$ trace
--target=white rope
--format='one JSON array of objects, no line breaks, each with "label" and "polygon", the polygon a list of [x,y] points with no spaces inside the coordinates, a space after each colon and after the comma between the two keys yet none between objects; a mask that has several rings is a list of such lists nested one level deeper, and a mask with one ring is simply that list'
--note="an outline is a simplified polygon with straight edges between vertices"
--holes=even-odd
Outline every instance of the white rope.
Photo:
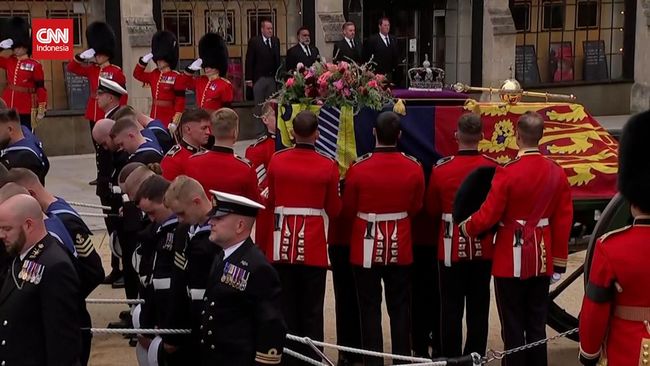
[{"label": "white rope", "polygon": [[81,207],[92,208],[108,210],[109,210],[113,209],[109,206],[106,206],[94,204],[85,203],[72,201],[66,201],[71,205]]},{"label": "white rope", "polygon": [[430,362],[418,363],[396,364],[395,366],[441,366],[445,366],[447,365],[447,361],[428,361]]},{"label": "white rope", "polygon": [[82,212],[78,212],[78,213],[80,216],[93,217],[107,218],[108,216],[107,214],[95,213]]},{"label": "white rope", "polygon": [[[331,344],[314,340],[309,340],[314,344],[318,346],[325,347],[333,348],[342,351],[354,353],[369,356],[375,357],[390,358],[395,360],[424,363],[428,363],[433,362],[429,359],[423,358],[389,354],[390,353],[377,352]],[[300,337],[289,334],[287,334],[287,339],[305,344],[309,344],[308,337]],[[445,365],[445,363],[441,365]]]},{"label": "white rope", "polygon": [[95,334],[190,334],[192,330],[188,329],[145,329],[123,328],[90,328],[90,331]]},{"label": "white rope", "polygon": [[287,348],[284,348],[283,352],[288,355],[293,357],[297,359],[312,365],[319,366],[327,366],[327,365],[323,363],[306,356]]},{"label": "white rope", "polygon": [[87,304],[130,304],[128,305],[144,304],[146,300],[142,299],[105,299],[93,298],[89,298],[85,300]]}]

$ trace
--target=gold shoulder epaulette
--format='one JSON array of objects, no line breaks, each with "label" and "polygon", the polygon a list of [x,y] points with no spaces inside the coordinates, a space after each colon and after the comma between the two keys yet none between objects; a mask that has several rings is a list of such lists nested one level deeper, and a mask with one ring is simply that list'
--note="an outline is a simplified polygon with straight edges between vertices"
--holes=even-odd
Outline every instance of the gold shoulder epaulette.
[{"label": "gold shoulder epaulette", "polygon": [[234,154],[235,158],[249,166],[249,167],[252,166],[252,163],[247,159],[236,154]]},{"label": "gold shoulder epaulette", "polygon": [[421,164],[418,159],[413,156],[410,155],[403,152],[401,154],[405,157],[419,165],[421,165]]},{"label": "gold shoulder epaulette", "polygon": [[606,233],[599,237],[599,241],[602,243],[608,238],[612,237],[613,235],[621,233],[631,228],[633,226],[629,225]]},{"label": "gold shoulder epaulette", "polygon": [[174,145],[167,153],[166,156],[170,156],[172,157],[176,155],[181,149],[181,146],[177,144],[178,145]]},{"label": "gold shoulder epaulette", "polygon": [[435,166],[439,166],[449,162],[450,160],[451,162],[454,158],[454,156],[448,156],[440,159],[436,162]]}]

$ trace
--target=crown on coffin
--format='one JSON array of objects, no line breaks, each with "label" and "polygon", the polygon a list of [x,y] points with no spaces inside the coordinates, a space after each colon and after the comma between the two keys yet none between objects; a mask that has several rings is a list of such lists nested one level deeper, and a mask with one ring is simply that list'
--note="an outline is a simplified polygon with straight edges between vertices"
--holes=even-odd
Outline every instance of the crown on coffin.
[{"label": "crown on coffin", "polygon": [[443,89],[445,73],[443,69],[432,67],[428,59],[428,55],[425,55],[425,61],[423,62],[421,67],[412,68],[408,70],[409,84],[409,90],[423,90],[438,91]]}]

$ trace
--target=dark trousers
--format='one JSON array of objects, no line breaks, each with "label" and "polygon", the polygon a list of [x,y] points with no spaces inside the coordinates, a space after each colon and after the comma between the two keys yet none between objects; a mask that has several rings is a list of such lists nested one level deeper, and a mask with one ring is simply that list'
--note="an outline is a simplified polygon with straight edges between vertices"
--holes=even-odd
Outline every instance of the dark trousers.
[{"label": "dark trousers", "polygon": [[[440,282],[442,351],[441,356],[451,358],[470,354],[474,352],[485,355],[487,344],[490,295],[491,261],[466,261],[453,263],[451,267],[446,267],[443,262],[439,262]],[[466,323],[467,335],[464,351],[462,347],[463,336],[462,331],[463,327],[462,322],[466,305]]]},{"label": "dark trousers", "polygon": [[[383,352],[382,319],[381,307],[382,299],[382,279],[384,282],[386,303],[390,322],[392,353],[402,355],[411,355],[411,266],[379,266],[372,268],[364,268],[357,266],[353,267],[355,277],[360,310],[362,345],[362,349]],[[365,357],[364,365],[384,365],[383,359],[375,357]]]},{"label": "dark trousers", "polygon": [[[524,280],[513,278],[495,278],[495,290],[502,331],[502,337],[505,349],[510,349],[546,338],[546,325],[548,306],[549,276],[541,276]],[[515,353],[506,357],[502,365],[509,366],[547,366],[547,348],[545,344],[529,350]]]},{"label": "dark trousers", "polygon": [[[283,313],[289,334],[304,336],[320,341],[324,340],[324,320],[323,316],[325,289],[327,269],[323,268],[300,265],[276,265],[275,267],[279,275],[282,286],[282,299]],[[288,341],[287,347],[314,359],[320,359],[317,355],[309,346],[294,342]],[[283,365],[303,365],[302,361],[290,357],[283,357]]]},{"label": "dark trousers", "polygon": [[[440,301],[438,287],[438,270],[437,251],[435,246],[415,245],[413,247],[414,260],[412,268],[412,343],[412,347],[415,354],[420,357],[437,357],[440,352]],[[431,346],[431,353],[428,351]]]},{"label": "dark trousers", "polygon": [[32,130],[31,121],[31,114],[19,114],[20,122],[21,124],[25,126],[31,131],[34,131]]},{"label": "dark trousers", "polygon": [[[361,348],[361,335],[359,313],[359,308],[352,269],[349,259],[350,249],[348,245],[330,245],[328,251],[332,270],[335,301],[336,329],[337,345],[357,348]],[[339,352],[339,362],[362,362],[362,358],[360,355],[346,352]]]}]

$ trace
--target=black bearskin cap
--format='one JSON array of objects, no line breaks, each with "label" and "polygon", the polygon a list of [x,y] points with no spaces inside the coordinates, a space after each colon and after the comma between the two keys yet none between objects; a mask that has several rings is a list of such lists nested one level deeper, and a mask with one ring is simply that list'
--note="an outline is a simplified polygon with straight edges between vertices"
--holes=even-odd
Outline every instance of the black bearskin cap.
[{"label": "black bearskin cap", "polygon": [[24,47],[28,49],[29,53],[31,53],[32,44],[30,34],[30,26],[26,19],[19,17],[12,17],[6,22],[5,27],[2,33],[2,39],[12,38],[13,44],[12,49],[19,47]]},{"label": "black bearskin cap", "polygon": [[226,44],[220,35],[216,33],[207,33],[200,39],[198,47],[199,56],[202,60],[202,67],[210,67],[219,70],[219,74],[222,78],[226,76],[228,68],[228,52]]},{"label": "black bearskin cap", "polygon": [[167,62],[171,69],[176,69],[179,58],[179,48],[177,40],[174,34],[168,31],[159,31],[152,36],[151,47],[154,61],[163,60]]},{"label": "black bearskin cap", "polygon": [[111,58],[114,56],[116,45],[116,37],[111,27],[107,23],[98,21],[91,24],[86,28],[86,37],[88,41],[88,47],[93,49],[95,53],[105,55]]},{"label": "black bearskin cap", "polygon": [[650,110],[632,116],[624,126],[619,145],[618,178],[618,189],[623,196],[632,204],[636,206],[645,213],[650,213],[650,159],[648,159],[648,154],[647,145],[650,140]]},{"label": "black bearskin cap", "polygon": [[452,214],[454,222],[459,223],[465,220],[479,209],[487,197],[489,191],[491,186],[492,179],[496,171],[496,167],[490,167],[486,166],[477,168],[469,174],[462,183],[457,192],[454,199],[453,210]]}]

